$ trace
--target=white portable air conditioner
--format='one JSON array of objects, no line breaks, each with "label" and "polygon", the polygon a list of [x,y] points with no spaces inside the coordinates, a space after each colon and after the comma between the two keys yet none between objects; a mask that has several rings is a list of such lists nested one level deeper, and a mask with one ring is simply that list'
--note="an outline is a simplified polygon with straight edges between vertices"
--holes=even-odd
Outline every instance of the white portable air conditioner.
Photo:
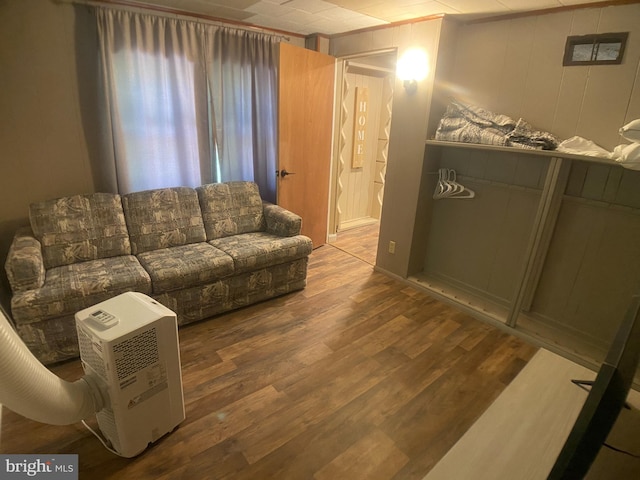
[{"label": "white portable air conditioner", "polygon": [[128,292],[78,312],[75,316],[82,364],[87,382],[100,390],[104,403],[103,408],[96,413],[98,424],[103,434],[118,454],[127,457],[132,457],[142,452],[148,445],[171,431],[185,419],[176,314],[144,294]]}]

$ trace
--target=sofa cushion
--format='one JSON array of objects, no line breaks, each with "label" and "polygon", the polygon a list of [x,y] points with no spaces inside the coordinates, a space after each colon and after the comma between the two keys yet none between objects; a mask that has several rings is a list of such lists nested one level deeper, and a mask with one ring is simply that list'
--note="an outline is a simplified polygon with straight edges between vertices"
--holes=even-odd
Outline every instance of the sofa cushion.
[{"label": "sofa cushion", "polygon": [[312,250],[312,243],[308,237],[301,235],[290,237],[281,237],[265,232],[255,232],[209,241],[210,244],[228,254],[233,259],[236,274],[276,265],[308,256]]},{"label": "sofa cushion", "polygon": [[208,241],[229,236],[260,231],[265,229],[262,201],[257,184],[245,181],[230,182],[204,185],[196,188],[200,202],[206,233]]},{"label": "sofa cushion", "polygon": [[195,190],[187,187],[177,187],[130,193],[122,197],[124,212],[130,235],[132,253],[136,255],[143,252],[205,241],[205,232],[197,194]]},{"label": "sofa cushion", "polygon": [[41,242],[45,269],[91,260],[131,254],[129,238],[122,207],[120,196],[116,194],[96,193],[88,195],[77,195],[31,204],[29,214],[33,235]]},{"label": "sofa cushion", "polygon": [[129,255],[91,261],[47,269],[44,286],[38,289],[15,293],[11,302],[12,312],[15,323],[41,321],[46,319],[69,315],[126,291],[137,291],[147,294],[151,294],[151,282],[149,276],[135,257]]},{"label": "sofa cushion", "polygon": [[138,255],[139,261],[151,277],[153,294],[156,294],[195,286],[213,282],[233,274],[234,270],[233,258],[205,242],[187,245],[161,249],[142,253]]}]

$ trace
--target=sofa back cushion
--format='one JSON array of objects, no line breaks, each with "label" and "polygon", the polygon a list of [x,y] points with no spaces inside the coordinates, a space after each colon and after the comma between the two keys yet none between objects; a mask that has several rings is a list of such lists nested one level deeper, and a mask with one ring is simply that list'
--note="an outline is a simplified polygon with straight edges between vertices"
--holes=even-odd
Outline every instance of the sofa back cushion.
[{"label": "sofa back cushion", "polygon": [[77,195],[31,204],[29,213],[31,226],[35,237],[40,241],[45,269],[97,259],[132,254],[120,196],[116,194],[102,193],[85,195]]},{"label": "sofa back cushion", "polygon": [[137,192],[124,195],[122,201],[125,216],[130,236],[131,248],[133,255],[148,251],[206,241],[206,237],[197,194],[194,189],[186,187],[175,187]]},{"label": "sofa back cushion", "polygon": [[206,233],[208,241],[238,234],[257,232],[265,229],[265,222],[262,201],[257,184],[253,182],[243,181],[208,184],[196,188],[199,197]]}]

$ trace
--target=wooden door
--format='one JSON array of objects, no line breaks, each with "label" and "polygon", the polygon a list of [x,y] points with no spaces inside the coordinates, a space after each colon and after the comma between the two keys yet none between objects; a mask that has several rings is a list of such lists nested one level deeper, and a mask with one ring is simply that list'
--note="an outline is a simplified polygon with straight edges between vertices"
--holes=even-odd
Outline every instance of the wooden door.
[{"label": "wooden door", "polygon": [[335,58],[321,53],[281,43],[279,61],[279,73],[278,168],[279,172],[277,190],[278,204],[302,217],[302,233],[311,238],[315,249],[326,243],[327,233],[334,91]]}]

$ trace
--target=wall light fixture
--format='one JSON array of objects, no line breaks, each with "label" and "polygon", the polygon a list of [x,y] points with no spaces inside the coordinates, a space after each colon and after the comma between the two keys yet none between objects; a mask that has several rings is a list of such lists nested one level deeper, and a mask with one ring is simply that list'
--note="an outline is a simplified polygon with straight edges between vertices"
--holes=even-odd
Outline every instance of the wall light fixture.
[{"label": "wall light fixture", "polygon": [[429,67],[428,56],[424,50],[417,48],[413,48],[404,52],[397,61],[396,72],[398,78],[404,81],[404,86],[407,93],[412,94],[417,90],[417,83],[426,78],[429,72]]}]

